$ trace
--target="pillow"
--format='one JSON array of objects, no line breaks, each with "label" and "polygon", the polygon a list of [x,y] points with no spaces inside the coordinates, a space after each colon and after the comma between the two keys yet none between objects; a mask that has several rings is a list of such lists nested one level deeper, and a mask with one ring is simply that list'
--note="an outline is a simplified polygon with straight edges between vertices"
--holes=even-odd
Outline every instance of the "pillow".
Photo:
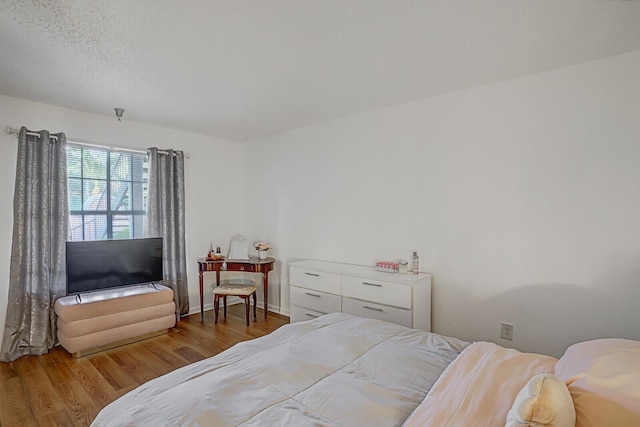
[{"label": "pillow", "polygon": [[591,427],[609,425],[618,427],[633,426],[640,426],[640,341],[620,339],[600,339],[571,345],[555,366],[555,374],[568,383],[576,411],[576,427]]},{"label": "pillow", "polygon": [[572,398],[565,384],[559,377],[549,374],[541,374],[533,377],[521,390],[516,397],[513,405],[508,413],[505,427],[530,426],[575,427],[575,411]]},{"label": "pillow", "polygon": [[449,427],[469,426],[480,427],[493,427],[503,425],[516,396],[525,384],[535,375],[545,373],[552,374],[557,360],[550,356],[519,352],[513,349],[508,349],[489,342],[475,342],[468,346],[443,372],[420,404],[405,421],[402,427],[422,427],[426,426]]}]

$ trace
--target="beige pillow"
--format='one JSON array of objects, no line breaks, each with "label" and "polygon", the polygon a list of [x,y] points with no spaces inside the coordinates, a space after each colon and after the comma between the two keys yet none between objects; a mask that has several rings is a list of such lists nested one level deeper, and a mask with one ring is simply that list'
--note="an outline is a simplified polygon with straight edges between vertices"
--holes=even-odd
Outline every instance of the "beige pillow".
[{"label": "beige pillow", "polygon": [[576,414],[576,427],[599,427],[604,426],[627,427],[640,427],[640,341],[621,339],[600,339],[571,345],[558,361],[555,368],[555,374],[568,384],[574,403]]},{"label": "beige pillow", "polygon": [[535,376],[524,386],[516,397],[513,405],[508,413],[505,427],[530,426],[575,427],[575,411],[571,396],[564,382],[555,375],[547,374],[541,374]]}]

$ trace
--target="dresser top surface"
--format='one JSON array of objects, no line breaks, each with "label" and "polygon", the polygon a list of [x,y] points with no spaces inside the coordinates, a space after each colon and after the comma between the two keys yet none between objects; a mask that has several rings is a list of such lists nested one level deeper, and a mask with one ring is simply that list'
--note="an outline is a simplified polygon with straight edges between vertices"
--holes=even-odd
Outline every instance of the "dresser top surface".
[{"label": "dresser top surface", "polygon": [[421,281],[425,279],[430,279],[431,275],[427,273],[420,273],[416,275],[410,272],[405,274],[401,273],[390,273],[377,271],[374,266],[369,266],[334,262],[317,260],[303,260],[289,263],[289,267],[304,269],[322,272],[373,279],[382,281],[406,284],[410,285]]}]

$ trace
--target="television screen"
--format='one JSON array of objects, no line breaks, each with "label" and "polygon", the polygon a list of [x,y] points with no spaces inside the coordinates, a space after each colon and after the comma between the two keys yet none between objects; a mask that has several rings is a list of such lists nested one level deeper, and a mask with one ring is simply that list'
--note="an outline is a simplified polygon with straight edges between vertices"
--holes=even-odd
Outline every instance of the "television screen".
[{"label": "television screen", "polygon": [[67,241],[66,246],[67,295],[131,285],[158,282],[163,280],[162,257],[163,249],[162,238],[145,238],[141,239],[80,241]]}]

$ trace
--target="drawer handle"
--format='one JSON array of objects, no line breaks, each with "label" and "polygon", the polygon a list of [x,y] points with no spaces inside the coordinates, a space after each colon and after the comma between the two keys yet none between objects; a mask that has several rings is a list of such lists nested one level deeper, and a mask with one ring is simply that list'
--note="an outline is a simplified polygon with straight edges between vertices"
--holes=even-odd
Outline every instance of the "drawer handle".
[{"label": "drawer handle", "polygon": [[305,272],[304,274],[310,276],[318,277],[321,275],[312,273]]},{"label": "drawer handle", "polygon": [[311,313],[306,313],[305,314],[307,317],[316,318],[320,316],[309,314]]},{"label": "drawer handle", "polygon": [[316,297],[320,298],[321,296],[317,294],[314,294],[309,292],[305,292],[305,295],[312,296],[312,297]]},{"label": "drawer handle", "polygon": [[370,310],[381,312],[385,311],[384,310],[380,308],[372,307],[368,306],[364,305],[366,306],[363,306],[363,308]]},{"label": "drawer handle", "polygon": [[382,287],[382,285],[380,284],[366,282],[362,282],[363,285],[378,287]]}]

